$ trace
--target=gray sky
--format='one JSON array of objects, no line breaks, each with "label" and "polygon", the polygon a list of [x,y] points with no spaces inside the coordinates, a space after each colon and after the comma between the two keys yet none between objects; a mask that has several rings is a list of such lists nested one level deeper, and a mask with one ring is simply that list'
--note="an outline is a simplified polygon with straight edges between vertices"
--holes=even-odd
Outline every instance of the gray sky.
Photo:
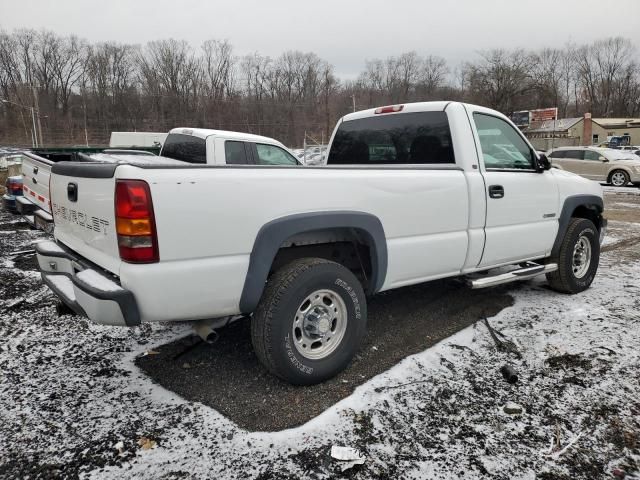
[{"label": "gray sky", "polygon": [[9,31],[19,27],[46,28],[61,34],[75,34],[93,42],[111,40],[121,42],[142,44],[150,40],[173,37],[186,40],[196,47],[209,38],[230,40],[236,54],[256,52],[275,57],[284,51],[294,49],[314,52],[334,65],[339,77],[352,77],[363,68],[365,59],[378,58],[413,50],[421,54],[435,54],[445,57],[453,67],[463,60],[473,59],[478,50],[496,48],[562,46],[568,41],[580,43],[611,36],[626,36],[640,49],[640,0],[468,0],[324,0],[311,2],[303,0],[237,0],[231,1],[199,0],[0,0],[0,27]]}]

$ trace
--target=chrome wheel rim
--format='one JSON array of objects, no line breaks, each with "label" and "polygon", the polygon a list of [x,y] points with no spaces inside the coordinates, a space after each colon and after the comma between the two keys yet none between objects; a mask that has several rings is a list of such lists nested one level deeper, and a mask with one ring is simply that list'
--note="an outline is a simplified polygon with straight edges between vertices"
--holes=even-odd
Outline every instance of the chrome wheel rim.
[{"label": "chrome wheel rim", "polygon": [[624,186],[626,183],[626,178],[624,173],[620,172],[616,172],[612,175],[611,179],[611,183],[615,186]]},{"label": "chrome wheel rim", "polygon": [[591,261],[591,242],[585,235],[580,236],[574,247],[573,253],[572,268],[574,277],[579,279],[585,276],[589,269]]},{"label": "chrome wheel rim", "polygon": [[325,358],[335,351],[340,344],[346,331],[348,316],[345,303],[337,293],[330,290],[324,289],[315,291],[306,297],[297,309],[292,327],[292,338],[296,349],[303,357],[313,360],[317,360]]}]

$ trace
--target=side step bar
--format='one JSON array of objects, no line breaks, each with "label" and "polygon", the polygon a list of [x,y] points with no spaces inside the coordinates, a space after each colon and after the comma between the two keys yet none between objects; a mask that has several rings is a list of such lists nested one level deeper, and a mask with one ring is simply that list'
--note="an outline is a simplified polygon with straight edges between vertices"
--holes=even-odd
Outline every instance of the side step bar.
[{"label": "side step bar", "polygon": [[468,281],[472,289],[478,289],[485,288],[508,283],[521,280],[525,280],[533,278],[539,275],[555,271],[558,269],[558,264],[552,263],[543,265],[533,264],[531,263],[525,267],[505,273]]}]

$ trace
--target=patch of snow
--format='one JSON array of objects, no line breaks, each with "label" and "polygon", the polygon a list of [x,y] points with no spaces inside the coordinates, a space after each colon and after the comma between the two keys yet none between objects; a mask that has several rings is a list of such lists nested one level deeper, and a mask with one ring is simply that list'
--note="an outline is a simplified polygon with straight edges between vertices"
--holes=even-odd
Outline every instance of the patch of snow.
[{"label": "patch of snow", "polygon": [[80,272],[76,275],[79,279],[96,289],[101,291],[108,292],[112,292],[124,290],[121,287],[111,280],[98,273],[94,270],[90,269],[87,269]]},{"label": "patch of snow", "polygon": [[65,275],[50,275],[47,277],[54,286],[59,289],[62,294],[68,299],[72,301],[76,301],[76,298],[72,281]]},{"label": "patch of snow", "polygon": [[[623,209],[636,208],[640,208],[640,203],[633,203],[619,202],[615,202],[607,206],[607,209]],[[618,208],[613,208],[616,207]]]},{"label": "patch of snow", "polygon": [[603,191],[607,193],[624,194],[640,195],[640,188],[633,186],[619,187],[615,187],[604,184],[602,184],[603,188]]},{"label": "patch of snow", "polygon": [[47,253],[60,254],[65,254],[64,250],[60,247],[53,241],[47,240],[40,241],[34,242],[34,246],[41,252],[47,254]]}]

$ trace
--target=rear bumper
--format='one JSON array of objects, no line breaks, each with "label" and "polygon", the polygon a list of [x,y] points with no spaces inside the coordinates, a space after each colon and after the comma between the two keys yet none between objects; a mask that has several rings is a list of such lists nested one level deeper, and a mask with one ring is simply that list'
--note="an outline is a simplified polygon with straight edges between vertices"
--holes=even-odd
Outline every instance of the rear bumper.
[{"label": "rear bumper", "polygon": [[17,211],[21,214],[26,216],[30,216],[34,214],[34,213],[39,207],[23,196],[17,196],[16,199],[16,205]]},{"label": "rear bumper", "polygon": [[50,234],[53,232],[54,225],[52,216],[47,212],[32,202],[27,198],[23,196],[16,197],[16,209],[18,213],[22,214],[29,224]]},{"label": "rear bumper", "polygon": [[2,198],[3,199],[3,203],[5,210],[7,210],[13,213],[17,213],[16,204],[16,197],[12,195],[4,194]]},{"label": "rear bumper", "polygon": [[130,292],[73,253],[51,241],[44,241],[36,244],[37,259],[44,283],[70,308],[80,315],[86,316],[96,323],[100,324],[122,326],[135,326],[140,324],[140,313],[134,295]]}]

